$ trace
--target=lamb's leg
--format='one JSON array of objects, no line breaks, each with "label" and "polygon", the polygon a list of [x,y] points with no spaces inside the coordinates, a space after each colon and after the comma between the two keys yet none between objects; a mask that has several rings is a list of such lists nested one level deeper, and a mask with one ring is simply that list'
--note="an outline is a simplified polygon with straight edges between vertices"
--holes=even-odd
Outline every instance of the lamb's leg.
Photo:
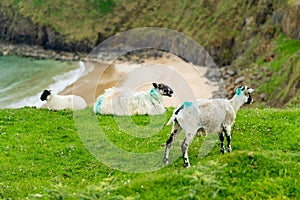
[{"label": "lamb's leg", "polygon": [[190,167],[190,165],[188,157],[188,147],[191,142],[193,138],[196,133],[192,134],[189,134],[187,133],[185,138],[183,142],[181,147],[183,155],[184,167]]},{"label": "lamb's leg", "polygon": [[178,123],[179,122],[174,121],[173,128],[172,126],[172,131],[170,136],[166,143],[166,147],[165,154],[163,161],[166,164],[168,164],[169,160],[169,152],[172,145],[176,137],[180,132],[182,129]]},{"label": "lamb's leg", "polygon": [[230,143],[231,143],[231,126],[225,126],[224,129],[225,134],[227,142],[227,146],[228,152],[231,152],[232,150]]},{"label": "lamb's leg", "polygon": [[220,146],[220,150],[223,155],[225,153],[224,142],[224,136],[222,131],[217,134],[219,134],[220,144],[221,142]]}]

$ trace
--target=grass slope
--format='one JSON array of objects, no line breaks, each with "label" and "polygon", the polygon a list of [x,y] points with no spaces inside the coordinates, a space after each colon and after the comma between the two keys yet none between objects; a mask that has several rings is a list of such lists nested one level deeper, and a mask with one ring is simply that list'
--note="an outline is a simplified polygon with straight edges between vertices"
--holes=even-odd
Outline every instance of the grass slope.
[{"label": "grass slope", "polygon": [[[122,172],[106,166],[96,159],[86,148],[84,141],[80,139],[79,129],[83,126],[78,126],[78,116],[67,110],[63,111],[53,112],[43,109],[25,108],[21,109],[10,109],[0,110],[0,198],[7,199],[36,199],[137,199],[240,199],[300,199],[299,166],[300,156],[299,152],[300,142],[300,114],[299,109],[243,109],[239,111],[233,130],[232,153],[221,155],[217,146],[203,158],[199,158],[199,150],[207,139],[203,137],[195,138],[189,150],[190,159],[192,167],[188,169],[183,168],[183,160],[174,158],[174,162],[168,166],[151,172],[139,173]],[[145,152],[162,151],[161,159],[163,155],[164,146],[161,145],[167,140],[171,127],[164,127],[165,120],[172,114],[172,109],[168,110],[166,116],[151,118],[147,116],[134,116],[131,121],[130,118],[114,118],[110,116],[94,116],[88,108],[86,111],[79,112],[80,116],[93,116],[109,140],[121,149],[141,154]],[[133,128],[137,126],[145,130],[155,130],[149,137],[144,138]],[[181,140],[177,139],[171,152],[173,156],[180,151]],[[86,120],[83,124],[86,129],[94,126],[92,120]],[[111,156],[115,156],[113,152],[107,151]],[[217,141],[217,137],[211,137],[213,141]],[[136,133],[131,136],[127,133]],[[137,169],[143,166],[136,165]],[[123,123],[121,129],[119,123]],[[136,126],[127,125],[131,123]]]}]

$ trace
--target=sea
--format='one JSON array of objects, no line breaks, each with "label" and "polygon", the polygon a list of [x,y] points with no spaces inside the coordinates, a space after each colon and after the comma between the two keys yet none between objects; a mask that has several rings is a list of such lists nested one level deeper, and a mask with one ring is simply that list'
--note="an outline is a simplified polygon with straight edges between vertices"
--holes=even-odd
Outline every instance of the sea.
[{"label": "sea", "polygon": [[50,89],[55,93],[60,93],[67,87],[86,74],[86,67],[82,61],[76,62],[59,61],[55,60],[37,59],[24,57],[10,56],[0,56],[0,109],[7,108],[19,108],[29,106],[42,107],[45,103],[40,100],[40,96],[45,89]]}]

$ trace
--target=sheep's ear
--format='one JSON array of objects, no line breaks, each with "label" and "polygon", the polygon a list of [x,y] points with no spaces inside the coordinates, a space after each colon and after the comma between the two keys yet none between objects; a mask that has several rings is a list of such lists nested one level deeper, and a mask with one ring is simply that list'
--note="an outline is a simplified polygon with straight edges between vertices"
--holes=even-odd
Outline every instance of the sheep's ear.
[{"label": "sheep's ear", "polygon": [[157,83],[152,83],[153,87],[156,88],[158,87]]},{"label": "sheep's ear", "polygon": [[52,90],[47,90],[47,89],[42,92],[44,93],[49,93],[50,95],[51,91]]},{"label": "sheep's ear", "polygon": [[251,93],[255,91],[254,89],[250,88],[248,89],[248,93]]}]

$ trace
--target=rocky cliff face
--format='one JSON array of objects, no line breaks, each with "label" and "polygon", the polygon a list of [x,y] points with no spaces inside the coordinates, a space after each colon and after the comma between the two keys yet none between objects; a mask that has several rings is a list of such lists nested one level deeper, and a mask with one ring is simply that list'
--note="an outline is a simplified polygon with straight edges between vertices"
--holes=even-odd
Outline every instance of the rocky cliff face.
[{"label": "rocky cliff face", "polygon": [[40,26],[39,24],[35,24],[30,18],[21,16],[18,11],[10,7],[2,7],[0,2],[0,41],[7,43],[14,44],[37,45],[46,49],[57,51],[76,52],[89,52],[95,45],[87,39],[80,41],[75,41],[77,42],[70,41],[60,33],[53,30],[53,27],[49,26]]},{"label": "rocky cliff face", "polygon": [[291,38],[295,39],[300,40],[300,4],[294,4],[296,5],[292,5],[287,9],[285,11],[284,9],[282,14],[283,18],[280,25],[281,25],[282,31],[285,34]]}]

